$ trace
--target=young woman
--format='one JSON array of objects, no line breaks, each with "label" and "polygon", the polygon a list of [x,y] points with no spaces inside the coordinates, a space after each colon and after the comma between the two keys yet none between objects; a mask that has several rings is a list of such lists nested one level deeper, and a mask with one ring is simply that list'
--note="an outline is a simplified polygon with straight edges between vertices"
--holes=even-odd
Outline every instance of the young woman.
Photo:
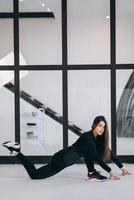
[{"label": "young woman", "polygon": [[122,164],[112,153],[109,148],[109,139],[108,128],[107,123],[105,117],[101,116],[97,116],[94,120],[92,125],[92,129],[88,132],[83,133],[75,143],[67,148],[59,151],[52,156],[50,163],[41,167],[37,169],[35,167],[20,151],[20,144],[10,142],[10,141],[3,143],[3,146],[7,148],[10,152],[12,154],[14,153],[23,165],[29,175],[31,179],[41,179],[46,178],[52,176],[56,174],[65,168],[76,163],[78,161],[83,157],[85,161],[88,171],[87,177],[90,179],[94,178],[99,180],[103,180],[107,179],[107,177],[102,175],[97,171],[95,170],[94,165],[95,160],[103,169],[109,173],[109,179],[115,180],[119,180],[120,178],[113,173],[111,168],[106,164],[106,161],[110,161],[112,159],[115,163],[121,170],[122,171],[122,175],[128,175],[130,174],[127,170]]}]

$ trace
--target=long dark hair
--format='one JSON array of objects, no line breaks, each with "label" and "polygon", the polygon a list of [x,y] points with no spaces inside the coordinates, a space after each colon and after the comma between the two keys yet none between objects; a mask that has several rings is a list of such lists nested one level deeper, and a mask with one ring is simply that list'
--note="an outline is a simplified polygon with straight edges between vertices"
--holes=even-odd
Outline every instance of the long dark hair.
[{"label": "long dark hair", "polygon": [[104,161],[109,161],[110,159],[110,155],[109,140],[109,136],[108,125],[106,120],[104,116],[97,116],[94,120],[92,125],[92,129],[93,131],[100,122],[101,121],[103,121],[105,123],[104,132],[101,136],[97,136],[96,140],[97,142],[97,148],[98,152],[101,156]]}]

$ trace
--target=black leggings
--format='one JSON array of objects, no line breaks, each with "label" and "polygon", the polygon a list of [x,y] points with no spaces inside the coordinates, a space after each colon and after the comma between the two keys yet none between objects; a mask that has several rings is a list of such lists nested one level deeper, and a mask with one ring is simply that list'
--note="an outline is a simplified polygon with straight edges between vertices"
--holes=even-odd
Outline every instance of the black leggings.
[{"label": "black leggings", "polygon": [[52,176],[56,174],[62,170],[64,169],[64,168],[76,163],[81,158],[76,152],[75,148],[71,146],[58,152],[53,155],[51,160],[49,164],[43,166],[37,169],[35,167],[27,157],[26,157],[21,153],[18,154],[17,157],[23,165],[31,179],[41,179],[46,178]]}]

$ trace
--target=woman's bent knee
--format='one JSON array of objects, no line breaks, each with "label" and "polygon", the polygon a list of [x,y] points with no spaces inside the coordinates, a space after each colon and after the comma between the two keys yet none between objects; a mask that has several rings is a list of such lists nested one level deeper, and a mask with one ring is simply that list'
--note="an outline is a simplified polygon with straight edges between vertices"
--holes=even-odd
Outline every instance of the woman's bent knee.
[{"label": "woman's bent knee", "polygon": [[42,179],[36,174],[38,173],[31,173],[33,174],[29,174],[29,176],[30,178],[35,180],[36,179]]}]

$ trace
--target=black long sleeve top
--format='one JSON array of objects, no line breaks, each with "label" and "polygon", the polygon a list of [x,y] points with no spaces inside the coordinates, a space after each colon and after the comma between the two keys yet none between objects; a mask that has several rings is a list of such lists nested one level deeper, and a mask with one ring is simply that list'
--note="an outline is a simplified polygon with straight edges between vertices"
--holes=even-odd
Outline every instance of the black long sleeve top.
[{"label": "black long sleeve top", "polygon": [[[106,164],[107,163],[103,161],[101,155],[103,150],[101,146],[98,142],[97,138],[95,138],[92,130],[89,131],[84,133],[79,137],[79,139],[71,146],[75,147],[77,153],[82,157],[83,157],[83,156],[86,152],[88,147],[90,147],[90,144],[93,143],[94,143],[96,147],[96,151],[95,160],[103,169],[109,173],[111,170],[111,168]],[[123,166],[121,162],[117,159],[117,157],[112,154],[112,151],[111,153],[111,160],[113,160],[116,165],[120,168],[124,167]]]}]

